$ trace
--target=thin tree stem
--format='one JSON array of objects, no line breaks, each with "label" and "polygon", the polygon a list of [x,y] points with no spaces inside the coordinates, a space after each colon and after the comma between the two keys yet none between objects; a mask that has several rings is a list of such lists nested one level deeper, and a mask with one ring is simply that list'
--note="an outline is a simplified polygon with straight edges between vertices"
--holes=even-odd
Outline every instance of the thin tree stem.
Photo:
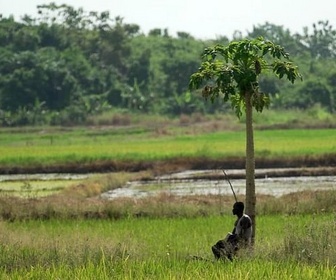
[{"label": "thin tree stem", "polygon": [[252,94],[253,93],[247,92],[245,93],[246,111],[246,213],[251,217],[253,225],[253,229],[252,244],[254,244],[256,228],[256,210],[255,212],[256,205],[255,182],[255,167],[254,144],[253,119],[253,108],[251,100]]}]

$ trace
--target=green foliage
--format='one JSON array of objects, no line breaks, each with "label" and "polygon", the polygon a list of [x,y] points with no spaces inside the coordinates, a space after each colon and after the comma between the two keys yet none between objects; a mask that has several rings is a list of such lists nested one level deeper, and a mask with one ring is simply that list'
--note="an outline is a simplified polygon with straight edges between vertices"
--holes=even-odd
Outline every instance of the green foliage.
[{"label": "green foliage", "polygon": [[289,55],[285,52],[284,48],[269,41],[266,41],[261,37],[252,40],[246,39],[239,41],[233,41],[228,46],[218,45],[204,49],[203,57],[203,61],[198,71],[191,75],[189,86],[191,90],[197,89],[203,87],[202,95],[206,99],[210,98],[212,102],[221,97],[226,101],[230,100],[232,105],[238,117],[242,116],[242,109],[245,105],[245,95],[252,94],[252,105],[258,112],[262,112],[264,107],[268,106],[270,101],[268,95],[259,91],[259,83],[258,78],[264,71],[271,70],[280,78],[286,77],[292,84],[296,79],[301,77],[296,66],[289,61]]},{"label": "green foliage", "polygon": [[2,63],[1,67],[2,75],[0,79],[1,95],[1,100],[2,108],[13,112],[19,108],[33,106],[35,102],[44,102],[47,108],[53,110],[63,109],[70,104],[71,96],[77,92],[78,84],[72,73],[68,71],[65,61],[60,58],[59,53],[52,48],[41,49],[36,52],[28,52],[12,53],[2,59]]},{"label": "green foliage", "polygon": [[[229,106],[222,104],[228,101],[232,104],[237,114],[242,114],[244,100],[235,95],[241,91],[249,89],[259,93],[254,96],[254,106],[258,112],[267,107],[271,98],[273,106],[277,108],[304,108],[318,103],[332,113],[335,109],[335,93],[332,76],[335,71],[334,57],[336,52],[335,39],[336,30],[326,21],[313,24],[312,29],[306,28],[302,34],[291,34],[289,30],[267,22],[263,25],[255,26],[245,39],[238,31],[232,42],[226,36],[221,36],[214,40],[204,41],[196,39],[189,34],[181,31],[174,37],[166,30],[154,29],[147,35],[143,34],[139,26],[135,24],[126,23],[121,17],[111,18],[109,12],[86,11],[69,6],[52,3],[38,6],[38,16],[34,18],[26,14],[19,22],[12,17],[0,18],[0,108],[8,118],[2,125],[35,125],[34,119],[22,120],[22,109],[31,112],[36,104],[44,104],[39,123],[56,124],[55,115],[63,115],[62,122],[68,123],[88,120],[93,113],[84,110],[79,113],[88,116],[70,120],[71,114],[62,111],[73,111],[73,104],[79,99],[94,95],[102,96],[111,107],[138,111],[173,115],[182,113],[191,114],[198,112],[214,113],[227,111]],[[210,48],[204,58],[211,66],[204,64],[210,83],[204,93],[207,98],[220,97],[220,102],[203,103],[201,95],[195,95],[186,103],[182,102],[188,89],[189,78],[199,65],[199,58],[204,46],[218,46]],[[305,78],[302,87],[284,84],[276,78],[288,78],[292,83],[297,77],[296,70],[288,59],[286,52],[278,45],[284,46],[298,63]],[[297,102],[296,96],[303,100],[311,94],[308,81],[318,82],[324,93],[320,97],[319,90],[310,103]],[[230,67],[220,70],[226,63],[226,55],[231,62]],[[244,65],[246,69],[240,72],[234,67]],[[230,57],[234,52],[241,53],[241,57]],[[264,70],[273,71],[277,76],[273,77]],[[265,38],[264,43],[257,41],[261,35]],[[218,77],[211,76],[211,71],[218,72]],[[325,96],[325,92],[329,92],[328,100]],[[229,49],[220,46],[230,45]],[[232,69],[236,75],[230,75]],[[278,61],[282,56],[285,61]],[[195,76],[195,81],[201,79]]]}]

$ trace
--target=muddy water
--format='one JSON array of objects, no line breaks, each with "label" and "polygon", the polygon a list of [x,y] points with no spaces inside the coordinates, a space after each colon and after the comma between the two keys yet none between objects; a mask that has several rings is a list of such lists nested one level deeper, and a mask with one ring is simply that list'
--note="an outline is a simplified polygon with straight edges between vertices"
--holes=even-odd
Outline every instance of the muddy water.
[{"label": "muddy water", "polygon": [[[150,181],[140,181],[130,182],[122,188],[115,189],[102,194],[102,198],[111,199],[125,197],[132,197],[136,198],[157,195],[163,192],[170,194],[177,195],[220,195],[232,194],[229,183],[224,178],[220,179],[211,179],[211,175],[218,175],[223,171],[217,170],[210,171],[189,171],[158,177]],[[336,189],[336,173],[335,176],[307,176],[285,177],[268,177],[266,174],[264,178],[259,178],[255,180],[256,189],[256,193],[270,195],[277,197],[286,194],[306,190],[315,190]],[[245,179],[229,179],[237,195],[241,194],[245,194]],[[242,170],[229,170],[228,175],[236,175],[243,172]],[[204,178],[208,176],[209,179],[197,179],[197,176]],[[258,170],[255,175],[263,171],[265,170]],[[207,175],[205,176],[198,176],[200,175]]]}]

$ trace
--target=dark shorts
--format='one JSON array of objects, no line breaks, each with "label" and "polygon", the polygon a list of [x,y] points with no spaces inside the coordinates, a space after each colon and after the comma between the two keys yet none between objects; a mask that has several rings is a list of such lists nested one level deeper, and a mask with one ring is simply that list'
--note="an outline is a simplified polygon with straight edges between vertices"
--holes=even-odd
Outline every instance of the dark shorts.
[{"label": "dark shorts", "polygon": [[226,258],[232,261],[234,255],[237,250],[237,244],[234,242],[230,241],[230,239],[226,238],[227,239],[220,240],[214,245],[212,247],[212,251],[216,259],[224,259]]}]

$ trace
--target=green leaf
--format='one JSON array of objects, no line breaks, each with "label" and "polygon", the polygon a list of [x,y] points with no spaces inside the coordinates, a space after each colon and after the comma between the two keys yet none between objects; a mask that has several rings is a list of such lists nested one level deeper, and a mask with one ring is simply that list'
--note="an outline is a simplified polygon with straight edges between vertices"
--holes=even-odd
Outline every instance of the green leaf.
[{"label": "green leaf", "polygon": [[286,77],[292,84],[299,77],[301,77],[296,66],[289,62],[289,55],[285,52],[284,48],[269,41],[266,41],[261,37],[252,40],[246,39],[238,41],[233,41],[226,46],[218,45],[212,48],[206,48],[204,51],[204,59],[198,71],[191,75],[189,86],[190,89],[196,89],[203,87],[202,94],[205,99],[211,99],[212,102],[219,97],[223,97],[224,102],[230,102],[233,109],[238,117],[240,117],[245,108],[245,101],[244,96],[246,92],[253,92],[254,96],[253,105],[256,110],[260,112],[269,105],[270,100],[267,94],[259,93],[258,82],[258,77],[265,72],[261,70],[271,68],[274,74],[280,79]]}]

